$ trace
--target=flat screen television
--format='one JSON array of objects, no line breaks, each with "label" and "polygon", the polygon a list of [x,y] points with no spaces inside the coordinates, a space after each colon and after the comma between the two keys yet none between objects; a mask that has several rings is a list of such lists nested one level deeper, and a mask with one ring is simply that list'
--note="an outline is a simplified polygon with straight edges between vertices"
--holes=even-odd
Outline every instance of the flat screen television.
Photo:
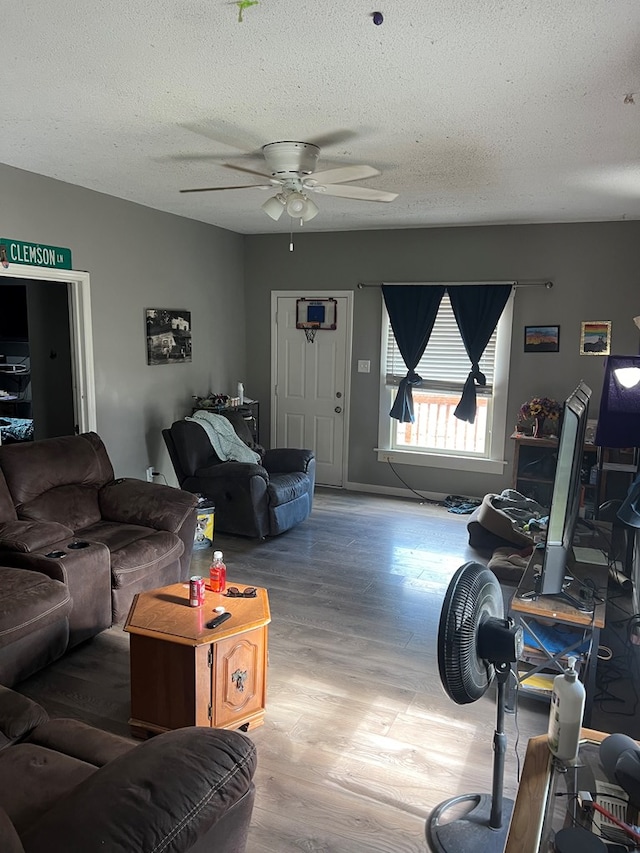
[{"label": "flat screen television", "polygon": [[582,381],[563,404],[556,468],[554,478],[542,568],[536,586],[536,592],[540,595],[560,596],[582,610],[592,610],[592,605],[574,597],[565,591],[565,575],[571,561],[571,549],[579,513],[581,490],[581,474],[586,426],[591,389]]}]

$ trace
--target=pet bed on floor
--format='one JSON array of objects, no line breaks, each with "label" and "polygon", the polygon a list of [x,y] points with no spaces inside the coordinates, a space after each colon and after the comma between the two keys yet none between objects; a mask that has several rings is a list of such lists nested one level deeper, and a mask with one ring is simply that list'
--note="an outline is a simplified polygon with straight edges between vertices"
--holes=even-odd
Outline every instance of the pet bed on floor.
[{"label": "pet bed on floor", "polygon": [[547,510],[535,501],[509,488],[500,494],[486,494],[480,505],[471,515],[467,527],[469,534],[469,544],[478,550],[491,552],[501,547],[514,545],[522,549],[534,544],[534,538],[525,531],[524,527],[530,520],[539,518],[547,514]]},{"label": "pet bed on floor", "polygon": [[523,549],[517,549],[512,545],[497,548],[488,563],[488,568],[495,574],[499,581],[504,583],[517,585],[520,581],[529,561],[530,557],[533,552],[533,546],[529,546]]}]

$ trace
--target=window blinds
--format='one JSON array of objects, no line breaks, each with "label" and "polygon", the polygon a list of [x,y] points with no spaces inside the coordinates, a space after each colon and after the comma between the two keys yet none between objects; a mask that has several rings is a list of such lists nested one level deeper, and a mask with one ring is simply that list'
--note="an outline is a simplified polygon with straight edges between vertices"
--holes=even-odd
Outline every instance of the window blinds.
[{"label": "window blinds", "polygon": [[[423,380],[422,388],[428,388],[446,391],[461,391],[471,368],[470,361],[461,338],[448,294],[444,293],[430,339],[416,370]],[[406,374],[407,370],[395,340],[392,328],[387,318],[386,385],[397,385]],[[476,387],[479,394],[491,394],[493,382],[497,331],[494,332],[480,362],[480,370],[486,375],[487,387]]]}]

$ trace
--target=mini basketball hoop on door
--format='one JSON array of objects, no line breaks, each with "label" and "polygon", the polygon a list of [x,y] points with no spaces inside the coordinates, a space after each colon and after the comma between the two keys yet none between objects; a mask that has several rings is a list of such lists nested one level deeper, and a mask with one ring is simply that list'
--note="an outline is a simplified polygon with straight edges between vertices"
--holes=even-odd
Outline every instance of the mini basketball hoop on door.
[{"label": "mini basketball hoop on door", "polygon": [[314,342],[317,330],[335,330],[337,326],[337,300],[333,298],[320,298],[316,299],[304,298],[297,298],[296,303],[296,329],[303,329],[308,342]]}]

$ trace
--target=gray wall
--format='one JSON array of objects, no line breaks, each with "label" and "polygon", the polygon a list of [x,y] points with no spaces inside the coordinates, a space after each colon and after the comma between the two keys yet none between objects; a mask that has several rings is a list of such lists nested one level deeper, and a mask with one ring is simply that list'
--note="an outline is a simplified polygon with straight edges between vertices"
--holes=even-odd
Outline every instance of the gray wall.
[{"label": "gray wall", "polygon": [[[190,412],[191,397],[212,391],[232,394],[241,379],[248,395],[261,400],[261,440],[268,445],[270,387],[270,294],[272,290],[354,290],[354,333],[348,481],[391,489],[403,488],[387,465],[376,461],[381,296],[378,289],[356,290],[358,280],[391,280],[554,279],[554,289],[522,288],[516,296],[507,431],[511,432],[520,403],[538,393],[562,399],[582,377],[595,389],[592,416],[597,415],[604,358],[578,356],[581,320],[612,320],[614,353],[637,353],[639,337],[631,317],[640,314],[637,247],[640,243],[640,222],[531,226],[504,226],[345,233],[296,233],[294,253],[289,253],[286,235],[243,236],[1,165],[3,236],[72,248],[74,268],[90,272],[96,380],[98,430],[106,444],[118,475],[141,476],[149,464],[175,482],[161,438],[161,428]],[[147,366],[144,313],[146,307],[183,308],[192,312],[193,360],[190,364]],[[501,477],[419,467],[398,466],[403,478],[416,489],[440,493],[479,495],[511,485],[511,466]],[[541,323],[561,325],[559,354],[523,354],[523,326]],[[358,359],[371,359],[371,374],[358,374],[354,367]],[[506,439],[506,459],[513,459],[513,443]]]},{"label": "gray wall", "polygon": [[[404,488],[386,464],[377,462],[373,449],[377,443],[381,295],[378,288],[356,290],[357,283],[362,280],[427,281],[552,279],[555,285],[552,290],[536,287],[518,289],[515,302],[507,428],[507,436],[512,432],[520,405],[533,395],[547,395],[562,400],[582,378],[594,389],[590,415],[597,418],[604,361],[602,357],[579,355],[580,323],[586,320],[612,320],[612,354],[637,354],[640,335],[631,318],[640,313],[638,246],[640,242],[640,222],[533,226],[506,226],[318,234],[296,233],[294,253],[288,252],[288,239],[283,236],[251,236],[246,238],[247,361],[246,392],[261,400],[261,438],[268,443],[270,383],[270,290],[355,290],[351,412],[348,479],[352,483],[391,488]],[[511,486],[513,442],[506,438],[505,457],[510,463],[503,476],[397,465],[404,480],[413,488],[430,492],[479,496]],[[523,347],[524,326],[534,324],[560,324],[560,353],[524,354]],[[371,359],[371,374],[356,373],[357,359]]]},{"label": "gray wall", "polygon": [[[245,373],[245,320],[243,236],[12,168],[0,165],[0,185],[2,189],[2,237],[72,248],[73,268],[90,272],[97,403],[97,429],[106,444],[118,476],[143,476],[148,464],[165,474],[169,483],[176,483],[161,437],[161,428],[191,412],[192,395],[216,392],[231,394]],[[145,308],[149,307],[182,308],[192,312],[193,361],[186,364],[147,366],[146,357]]]}]

